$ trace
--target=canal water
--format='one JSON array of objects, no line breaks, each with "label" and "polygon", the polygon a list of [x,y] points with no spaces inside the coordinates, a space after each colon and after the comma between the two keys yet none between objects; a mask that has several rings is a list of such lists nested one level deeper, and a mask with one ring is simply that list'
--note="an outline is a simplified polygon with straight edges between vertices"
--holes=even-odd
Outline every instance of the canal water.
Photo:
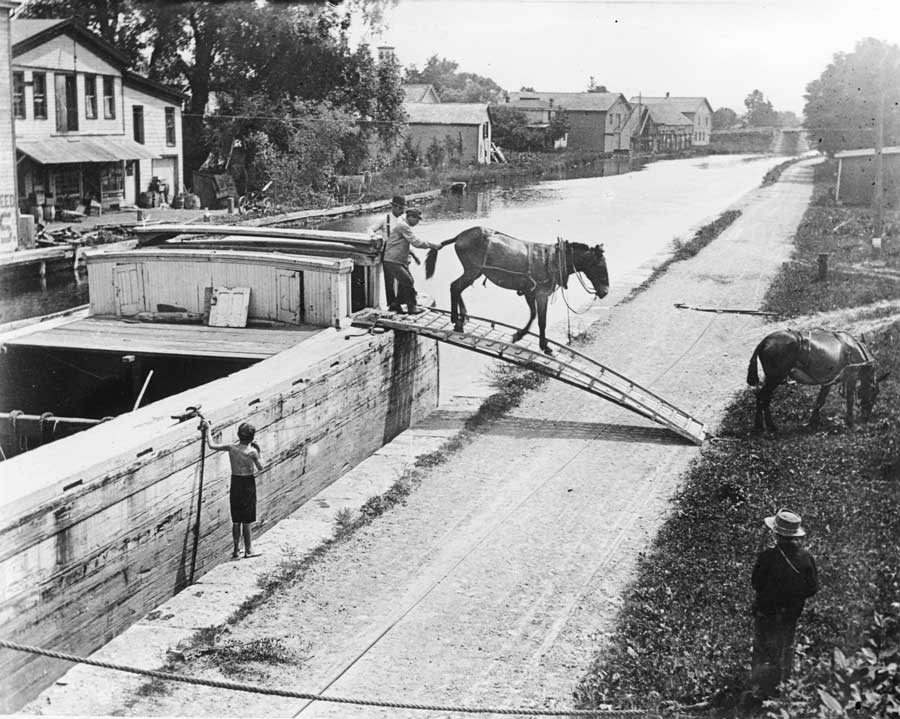
[{"label": "canal water", "polygon": [[[610,294],[602,300],[593,299],[573,277],[564,299],[557,293],[548,310],[548,337],[565,343],[569,331],[579,331],[578,313],[596,304],[610,308],[637,286],[671,253],[674,239],[686,240],[744,194],[758,186],[767,171],[785,159],[781,156],[725,155],[700,158],[658,161],[635,167],[625,159],[609,161],[601,167],[570,171],[566,176],[534,183],[491,187],[458,195],[445,195],[423,206],[424,217],[416,233],[431,241],[443,241],[474,225],[482,225],[527,240],[552,243],[560,236],[565,240],[604,245],[611,284]],[[46,288],[37,280],[0,286],[0,323],[66,309],[87,302],[87,283],[68,273],[49,278]],[[514,293],[477,280],[462,296],[471,315],[491,317],[520,327],[529,317],[525,300]],[[460,393],[475,376],[487,377],[493,360],[461,349],[441,346],[441,400]],[[461,274],[461,264],[450,245],[440,252],[434,278],[425,281],[423,267],[411,265],[419,292],[433,297],[438,307],[449,309],[449,283]],[[380,219],[381,214],[353,217],[320,226],[324,229],[363,231]],[[416,252],[424,261],[425,250]]]},{"label": "canal water", "polygon": [[[629,172],[627,165],[607,166],[606,176],[556,179],[519,186],[495,187],[459,195],[446,195],[422,207],[423,219],[415,231],[421,238],[441,242],[472,226],[481,225],[530,241],[554,243],[558,237],[591,245],[604,244],[611,285],[609,296],[599,301],[572,278],[564,299],[558,291],[548,307],[548,338],[565,343],[570,330],[576,335],[582,328],[578,314],[595,304],[610,308],[643,282],[673,251],[673,240],[689,240],[697,229],[717,218],[728,206],[759,185],[767,171],[784,160],[784,156],[722,155],[701,158],[658,161]],[[528,319],[528,309],[524,298],[478,279],[462,296],[469,313],[522,327]],[[486,377],[495,361],[475,353],[441,344],[441,402],[461,392],[474,376]],[[433,297],[438,307],[450,309],[449,284],[463,271],[452,245],[440,251],[434,277],[425,281],[423,266],[410,264],[418,292]],[[321,226],[325,229],[365,231],[382,216],[356,216]],[[426,250],[416,250],[423,262]],[[537,332],[536,319],[531,331]]]}]

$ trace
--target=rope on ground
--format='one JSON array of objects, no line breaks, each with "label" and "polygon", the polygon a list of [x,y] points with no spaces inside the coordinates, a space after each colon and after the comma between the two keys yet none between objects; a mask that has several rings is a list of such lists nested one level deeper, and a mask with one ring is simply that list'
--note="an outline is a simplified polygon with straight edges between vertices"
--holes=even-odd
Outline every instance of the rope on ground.
[{"label": "rope on ground", "polygon": [[221,680],[217,680],[189,677],[162,671],[142,669],[16,643],[0,639],[0,647],[62,660],[151,677],[164,680],[258,694],[336,703],[389,708],[445,712],[538,716],[600,716],[612,719],[616,717],[630,717],[646,715],[642,710],[602,708],[596,709],[552,709],[469,707],[459,706],[393,702],[320,695]]}]

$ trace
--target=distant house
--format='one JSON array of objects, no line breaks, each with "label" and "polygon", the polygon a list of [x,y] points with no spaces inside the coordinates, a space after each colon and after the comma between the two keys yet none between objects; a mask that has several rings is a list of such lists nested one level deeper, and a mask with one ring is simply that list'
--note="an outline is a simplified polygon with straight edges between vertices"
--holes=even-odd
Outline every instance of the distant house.
[{"label": "distant house", "polygon": [[[543,100],[534,96],[523,97],[519,102],[514,103],[509,100],[502,105],[523,113],[526,118],[528,128],[535,132],[545,133],[561,111],[560,106],[555,106],[553,100]],[[568,146],[568,132],[562,137],[552,141],[552,149],[562,149]]]},{"label": "distant house", "polygon": [[433,104],[441,102],[440,98],[435,89],[431,84],[404,84],[402,88],[405,94],[405,102],[410,103],[426,103]]},{"label": "distant house", "polygon": [[635,121],[632,136],[632,151],[640,153],[658,153],[671,152],[691,148],[694,134],[694,122],[668,103],[652,104],[641,103],[634,106]]},{"label": "distant house", "polygon": [[11,106],[8,99],[12,97],[11,79],[10,28],[10,12],[19,4],[8,0],[0,0],[0,96],[7,99],[0,103],[0,253],[16,250],[18,243],[18,215],[15,170],[14,128]]},{"label": "distant house", "polygon": [[[875,150],[870,148],[864,149],[843,151],[835,154],[838,164],[835,200],[842,203],[852,205],[870,205],[874,197],[875,173]],[[888,205],[896,207],[900,196],[900,146],[883,147],[883,188],[885,199]]]},{"label": "distant house", "polygon": [[674,97],[666,93],[665,97],[641,96],[634,96],[629,100],[633,105],[638,103],[650,105],[665,104],[674,108],[693,122],[692,146],[705,146],[709,144],[712,125],[713,110],[706,97]]},{"label": "distant house", "polygon": [[406,134],[413,146],[417,146],[423,155],[435,139],[443,148],[452,147],[461,163],[487,164],[490,160],[491,144],[491,126],[486,103],[426,103],[405,103],[404,108],[408,116]]},{"label": "distant house", "polygon": [[565,109],[569,121],[568,149],[604,152],[630,149],[630,137],[626,127],[632,108],[621,93],[596,92],[590,93],[544,92],[511,92],[506,98],[506,103],[519,109],[525,109],[526,115],[545,109]]},{"label": "distant house", "polygon": [[136,203],[141,193],[147,191],[154,177],[167,187],[169,202],[181,189],[182,157],[181,116],[182,94],[128,70],[128,56],[72,20],[25,20],[12,21],[13,97],[17,159],[17,179],[21,206],[28,212],[34,206],[73,209],[95,202],[106,208]]}]

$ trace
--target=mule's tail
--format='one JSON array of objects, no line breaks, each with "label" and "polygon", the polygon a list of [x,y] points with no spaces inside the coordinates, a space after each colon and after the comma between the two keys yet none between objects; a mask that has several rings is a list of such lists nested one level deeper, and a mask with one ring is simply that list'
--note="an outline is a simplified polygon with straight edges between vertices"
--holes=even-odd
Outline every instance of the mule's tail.
[{"label": "mule's tail", "polygon": [[760,348],[759,344],[754,351],[749,363],[747,373],[747,383],[751,386],[756,386],[759,384],[759,380],[757,364],[757,359]]},{"label": "mule's tail", "polygon": [[[430,279],[433,275],[435,270],[438,252],[438,249],[431,249],[427,254],[425,261],[425,273],[426,279]],[[453,244],[460,237],[458,236],[451,239],[443,241],[440,247],[442,248],[450,244]]]}]

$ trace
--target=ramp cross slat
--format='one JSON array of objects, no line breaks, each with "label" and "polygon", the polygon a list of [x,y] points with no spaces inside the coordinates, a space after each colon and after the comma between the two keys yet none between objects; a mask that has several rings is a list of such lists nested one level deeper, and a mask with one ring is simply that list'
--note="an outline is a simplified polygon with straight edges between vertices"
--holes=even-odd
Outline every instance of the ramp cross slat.
[{"label": "ramp cross slat", "polygon": [[414,332],[450,344],[501,359],[537,371],[584,390],[667,427],[696,444],[701,444],[707,434],[704,424],[660,397],[586,355],[564,345],[550,341],[556,356],[548,356],[540,350],[536,335],[529,333],[514,345],[511,334],[504,333],[516,329],[499,321],[469,316],[464,333],[455,331],[445,310],[434,309],[412,316],[370,309],[358,313],[352,317],[352,325],[371,329],[377,326],[391,329]]}]

